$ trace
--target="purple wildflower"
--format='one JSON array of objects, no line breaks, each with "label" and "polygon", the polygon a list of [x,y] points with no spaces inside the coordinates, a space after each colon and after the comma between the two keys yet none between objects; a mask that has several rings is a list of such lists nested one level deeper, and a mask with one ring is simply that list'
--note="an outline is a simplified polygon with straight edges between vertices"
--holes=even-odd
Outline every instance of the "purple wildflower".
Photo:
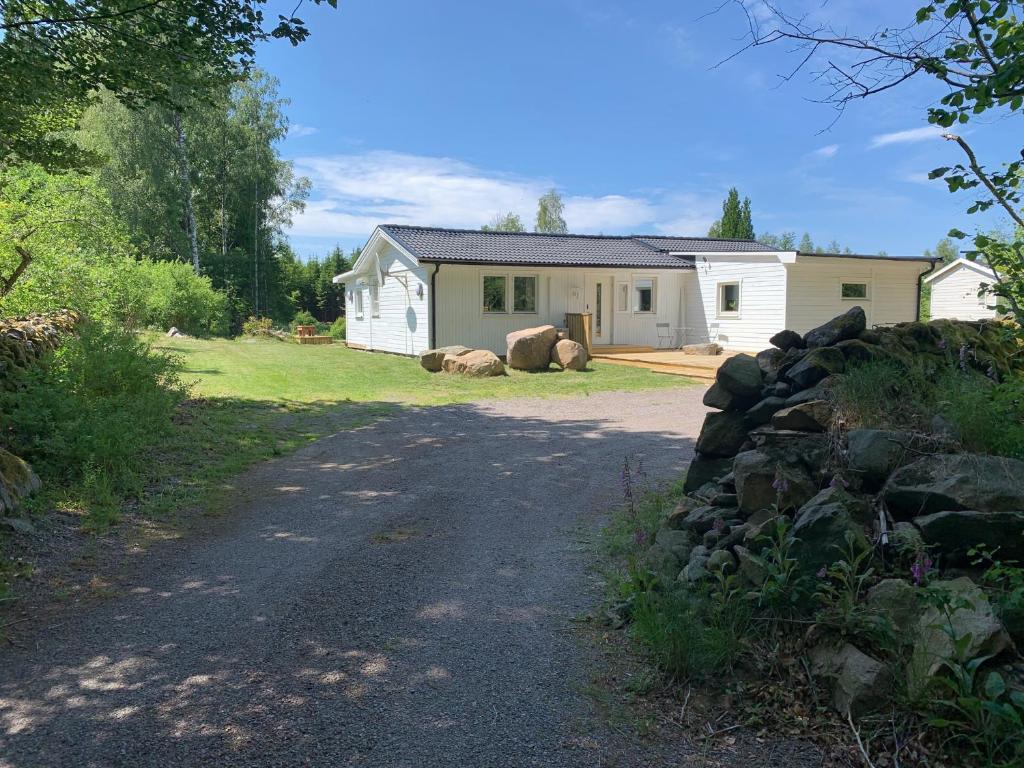
[{"label": "purple wildflower", "polygon": [[840,487],[844,489],[849,488],[849,483],[842,476],[838,475],[834,475],[830,481],[829,486],[832,488],[836,488]]},{"label": "purple wildflower", "polygon": [[634,536],[634,541],[637,546],[641,546],[645,545],[648,539],[648,535],[647,532],[641,529],[636,529]]},{"label": "purple wildflower", "polygon": [[772,488],[779,494],[786,494],[789,490],[789,482],[783,477],[777,476],[772,484]]},{"label": "purple wildflower", "polygon": [[916,586],[921,586],[925,579],[933,564],[931,558],[926,555],[919,554],[913,564],[911,565],[910,572]]},{"label": "purple wildflower", "polygon": [[817,578],[822,579],[826,578],[827,574],[826,566],[822,566],[816,574]]},{"label": "purple wildflower", "polygon": [[945,351],[948,345],[945,339],[941,339],[937,342],[937,346],[940,351]]}]

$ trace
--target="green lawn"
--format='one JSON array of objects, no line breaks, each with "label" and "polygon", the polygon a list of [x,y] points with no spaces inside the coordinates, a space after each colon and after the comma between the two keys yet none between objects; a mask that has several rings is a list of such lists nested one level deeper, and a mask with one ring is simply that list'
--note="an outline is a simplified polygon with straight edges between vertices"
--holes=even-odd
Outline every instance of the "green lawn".
[{"label": "green lawn", "polygon": [[414,358],[350,350],[342,344],[302,346],[276,340],[214,340],[158,338],[153,345],[183,358],[185,380],[196,380],[196,392],[204,397],[225,397],[264,402],[319,403],[343,402],[388,402],[417,405],[434,405],[493,398],[575,396],[604,391],[659,389],[693,384],[690,380],[629,367],[592,363],[593,370],[576,373],[554,369],[536,374],[510,370],[506,377],[478,379],[425,372]]},{"label": "green lawn", "polygon": [[[235,476],[256,462],[286,454],[319,437],[364,425],[401,407],[430,406],[498,398],[579,396],[604,391],[652,390],[693,385],[692,380],[621,366],[594,364],[591,371],[578,373],[557,371],[529,374],[512,370],[506,377],[481,379],[426,373],[416,359],[350,350],[341,343],[328,346],[304,346],[276,340],[227,340],[171,339],[152,336],[149,343],[180,358],[183,380],[193,383],[193,399],[185,404],[170,438],[162,438],[147,457],[140,457],[146,489],[138,507],[145,515],[180,520],[180,511],[214,513],[233,497]],[[87,513],[86,521],[101,530],[118,516]]]}]

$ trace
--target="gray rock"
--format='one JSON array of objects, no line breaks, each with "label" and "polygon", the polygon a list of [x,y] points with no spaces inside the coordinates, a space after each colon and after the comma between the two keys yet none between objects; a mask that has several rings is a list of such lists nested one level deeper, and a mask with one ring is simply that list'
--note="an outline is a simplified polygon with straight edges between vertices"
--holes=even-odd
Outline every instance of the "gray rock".
[{"label": "gray rock", "polygon": [[565,370],[582,371],[586,369],[589,357],[586,348],[581,344],[575,341],[565,339],[557,340],[551,349],[551,362]]},{"label": "gray rock", "polygon": [[793,394],[791,384],[784,382],[776,382],[772,388],[772,395],[776,397],[787,398]]},{"label": "gray rock", "polygon": [[761,369],[764,374],[776,373],[786,354],[781,349],[770,348],[760,352],[756,355],[756,359]]},{"label": "gray rock", "polygon": [[795,392],[786,398],[786,406],[788,407],[815,400],[832,400],[831,390],[842,380],[842,374],[833,374],[828,376],[813,387]]},{"label": "gray rock", "polygon": [[867,655],[851,644],[847,643],[839,648],[832,646],[819,646],[811,650],[812,673],[825,678],[833,684],[833,706],[844,716],[859,717],[883,706],[888,701],[891,678],[888,668],[879,661]]},{"label": "gray rock", "polygon": [[711,499],[711,505],[717,507],[737,508],[737,494],[724,492],[718,494]]},{"label": "gray rock", "polygon": [[801,465],[815,478],[820,480],[823,476],[823,470],[828,460],[830,452],[828,436],[822,433],[814,433],[789,430],[778,430],[768,424],[752,430],[749,434],[756,448],[773,456],[780,465]]},{"label": "gray rock", "polygon": [[685,345],[679,349],[685,355],[717,356],[724,350],[719,344],[712,342],[707,343],[701,343]]},{"label": "gray rock", "polygon": [[722,572],[729,573],[735,570],[736,562],[732,554],[726,549],[717,549],[710,554],[706,563],[706,569],[712,573]]},{"label": "gray rock", "polygon": [[488,350],[474,350],[462,354],[445,356],[442,362],[442,370],[447,373],[459,374],[472,377],[490,377],[504,375],[505,371],[502,361],[493,353]]},{"label": "gray rock", "polygon": [[776,371],[778,379],[785,377],[786,373],[807,355],[808,350],[801,348],[793,347],[787,350]]},{"label": "gray rock", "polygon": [[472,351],[470,348],[459,345],[451,345],[425,351],[420,356],[420,363],[423,368],[428,371],[434,373],[441,371],[444,358],[448,355],[458,356]]},{"label": "gray rock", "polygon": [[21,507],[23,500],[40,489],[41,483],[40,479],[28,463],[19,457],[0,447],[0,514],[15,512]]},{"label": "gray rock", "polygon": [[912,448],[917,449],[917,441],[913,433],[872,429],[855,429],[847,433],[847,457],[849,469],[861,479],[865,487],[870,490],[879,490],[891,473],[904,464],[917,459],[918,453],[911,453]]},{"label": "gray rock", "polygon": [[705,505],[701,502],[687,496],[682,498],[672,511],[669,512],[662,524],[665,527],[676,529],[681,529],[687,516],[695,509]]},{"label": "gray rock", "polygon": [[745,412],[745,417],[748,423],[752,425],[761,425],[769,422],[774,414],[785,407],[786,400],[780,397],[770,396],[762,400]]},{"label": "gray rock", "polygon": [[884,352],[878,347],[866,343],[858,339],[850,339],[840,342],[835,345],[843,354],[847,364],[863,364],[884,357]]},{"label": "gray rock", "polygon": [[670,580],[676,579],[683,566],[685,559],[681,560],[676,553],[659,544],[655,543],[644,552],[640,559],[640,565],[644,570]]},{"label": "gray rock", "polygon": [[845,313],[810,331],[803,338],[804,344],[810,348],[831,346],[845,340],[857,338],[860,333],[866,329],[866,316],[863,309],[859,306],[855,306]]},{"label": "gray rock", "polygon": [[767,578],[768,571],[767,564],[763,558],[753,553],[746,547],[737,544],[733,551],[737,559],[739,575],[753,586],[760,587]]},{"label": "gray rock", "polygon": [[557,330],[551,324],[512,332],[506,335],[507,354],[506,359],[510,368],[529,371],[548,369],[551,361],[551,351],[557,339]]},{"label": "gray rock", "polygon": [[732,468],[732,461],[731,457],[720,458],[698,454],[689,465],[683,487],[683,491],[688,494],[694,492],[709,482],[714,481],[730,472]]},{"label": "gray rock", "polygon": [[770,338],[770,343],[785,352],[792,348],[804,348],[804,342],[801,335],[791,330],[784,330],[777,333]]},{"label": "gray rock", "polygon": [[924,693],[936,675],[942,671],[947,663],[955,659],[955,642],[963,642],[962,659],[972,659],[983,656],[996,656],[1013,648],[1012,641],[995,614],[985,594],[966,576],[957,579],[932,583],[932,588],[947,593],[951,609],[948,617],[936,607],[926,609],[917,623],[916,640],[908,667],[908,686],[911,694],[916,696]]},{"label": "gray rock", "polygon": [[968,550],[981,544],[990,550],[999,549],[999,558],[1003,560],[1024,560],[1024,511],[999,511],[989,512],[962,510],[941,512],[915,518],[912,523],[918,528],[925,543],[934,546],[944,557],[945,562],[964,564],[969,562]]},{"label": "gray rock", "polygon": [[725,411],[742,411],[758,400],[756,396],[741,396],[733,393],[723,387],[716,382],[705,392],[703,399],[703,405]]},{"label": "gray rock", "polygon": [[[777,457],[768,452],[759,449],[738,454],[733,465],[739,509],[748,516],[761,510],[770,508],[778,502],[783,510],[799,507],[813,496],[816,490],[813,482],[803,466],[781,463]],[[773,485],[778,477],[785,480],[787,487],[781,492]]]},{"label": "gray rock", "polygon": [[757,397],[760,393],[762,382],[762,371],[755,358],[746,354],[738,354],[726,360],[718,370],[716,376],[716,383],[720,384],[723,388],[737,395],[748,397]]},{"label": "gray rock", "polygon": [[738,510],[721,507],[708,506],[699,507],[691,511],[682,522],[682,528],[695,534],[702,535],[711,530],[717,521],[724,521],[734,516]]},{"label": "gray rock", "polygon": [[832,347],[823,347],[819,349],[813,349],[784,374],[784,378],[799,389],[806,389],[813,386],[830,375],[840,373],[845,370],[845,359],[842,352]]},{"label": "gray rock", "polygon": [[705,547],[698,545],[692,551],[688,562],[679,575],[678,580],[684,583],[694,583],[706,579],[710,575],[707,568],[709,553]]},{"label": "gray rock", "polygon": [[703,455],[721,458],[735,456],[747,439],[747,429],[742,414],[730,412],[715,412],[707,415],[696,443],[696,450]]},{"label": "gray rock", "polygon": [[824,432],[829,428],[833,414],[833,406],[824,400],[814,400],[784,408],[774,414],[771,421],[774,428],[781,430],[789,430],[813,432]]},{"label": "gray rock", "polygon": [[962,510],[1011,511],[1024,510],[1024,462],[1010,458],[970,454],[927,455],[893,473],[884,487],[884,499],[890,511],[896,519],[905,520],[938,512]]},{"label": "gray rock", "polygon": [[890,578],[883,580],[871,588],[867,595],[866,603],[869,608],[885,618],[896,632],[898,638],[907,641],[918,621],[921,612],[917,590],[904,579]]},{"label": "gray rock", "polygon": [[29,519],[18,517],[0,517],[0,528],[6,528],[18,534],[25,535],[35,535],[36,529]]},{"label": "gray rock", "polygon": [[838,488],[829,488],[822,491],[800,508],[796,516],[792,532],[795,539],[792,552],[804,570],[812,572],[842,559],[848,548],[847,535],[852,536],[855,547],[868,548],[870,544],[865,534],[862,521],[869,519],[870,510],[866,502]]}]

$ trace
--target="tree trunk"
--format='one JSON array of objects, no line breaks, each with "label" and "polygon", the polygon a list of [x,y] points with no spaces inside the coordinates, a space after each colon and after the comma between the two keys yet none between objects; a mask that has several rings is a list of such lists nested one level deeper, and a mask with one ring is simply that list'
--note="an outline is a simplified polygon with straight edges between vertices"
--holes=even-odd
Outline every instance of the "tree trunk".
[{"label": "tree trunk", "polygon": [[187,152],[186,139],[182,125],[180,113],[173,111],[172,118],[178,152],[180,181],[182,186],[182,194],[185,211],[186,227],[192,264],[196,274],[200,273],[199,253],[196,222],[192,202],[192,189],[190,169]]}]

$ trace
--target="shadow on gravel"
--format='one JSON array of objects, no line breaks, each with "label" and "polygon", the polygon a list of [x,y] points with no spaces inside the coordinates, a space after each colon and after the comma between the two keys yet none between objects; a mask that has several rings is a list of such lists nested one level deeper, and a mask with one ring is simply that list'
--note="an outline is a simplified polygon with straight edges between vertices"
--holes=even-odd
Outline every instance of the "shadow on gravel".
[{"label": "shadow on gravel", "polygon": [[[154,549],[117,596],[67,613],[0,655],[0,766],[296,765],[425,766],[592,766],[609,748],[577,692],[581,652],[566,630],[566,620],[591,606],[577,534],[580,525],[597,526],[598,512],[619,499],[619,471],[625,456],[642,457],[650,477],[672,480],[692,457],[693,437],[670,429],[670,407],[660,428],[649,413],[634,424],[622,414],[589,417],[585,400],[545,402],[542,416],[503,413],[507,403],[405,408],[373,403],[390,414],[369,426],[336,434],[239,477],[233,511],[207,536]],[[747,755],[744,766],[762,765]]]}]

